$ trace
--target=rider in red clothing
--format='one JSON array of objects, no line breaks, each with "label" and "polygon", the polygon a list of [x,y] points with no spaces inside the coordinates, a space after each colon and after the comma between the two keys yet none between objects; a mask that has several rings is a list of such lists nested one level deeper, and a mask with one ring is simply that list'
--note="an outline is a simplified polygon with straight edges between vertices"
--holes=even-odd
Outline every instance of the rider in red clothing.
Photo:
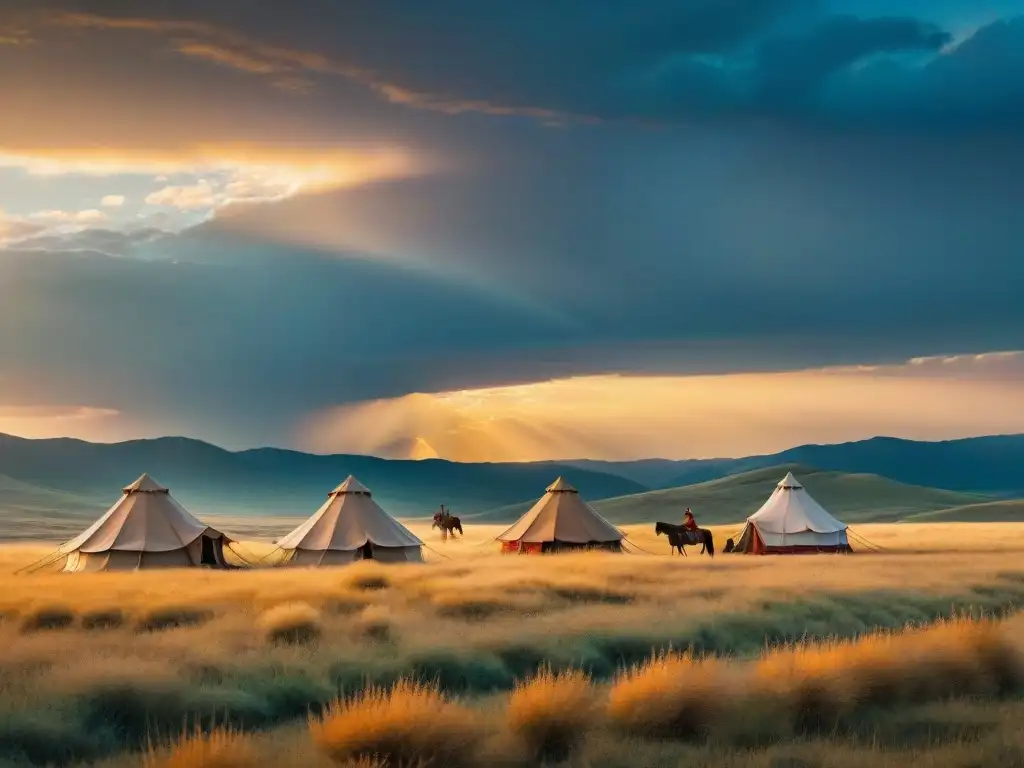
[{"label": "rider in red clothing", "polygon": [[689,508],[687,508],[684,517],[683,526],[687,529],[691,531],[697,531],[698,527],[696,523],[693,515]]}]

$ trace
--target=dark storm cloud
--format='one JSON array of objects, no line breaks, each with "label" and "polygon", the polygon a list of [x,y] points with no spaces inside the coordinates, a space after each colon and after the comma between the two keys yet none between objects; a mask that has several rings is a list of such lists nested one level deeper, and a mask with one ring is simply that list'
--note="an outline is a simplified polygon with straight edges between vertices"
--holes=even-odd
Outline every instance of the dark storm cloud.
[{"label": "dark storm cloud", "polygon": [[858,2],[826,4],[823,0],[646,0],[630,3],[602,0],[553,4],[537,0],[480,3],[467,0],[364,2],[339,3],[316,0],[259,7],[237,0],[214,4],[178,0],[142,15],[136,2],[52,2],[36,16],[81,34],[104,36],[109,45],[118,46],[113,36],[157,36],[165,50],[199,65],[232,70],[263,81],[270,87],[301,93],[331,94],[331,81],[342,81],[383,103],[450,114],[520,115],[551,123],[574,117],[670,121],[747,116],[822,121],[849,119],[877,127],[913,125],[935,131],[951,128],[999,128],[1020,124],[1024,85],[1024,20],[1007,18],[989,24],[956,45],[946,23],[956,21],[955,9],[943,5],[941,20],[910,16],[858,14]]},{"label": "dark storm cloud", "polygon": [[798,37],[783,37],[766,41],[759,53],[762,98],[769,104],[784,105],[791,101],[799,101],[818,96],[818,90],[829,76],[874,55],[913,52],[933,52],[952,42],[952,35],[933,26],[914,19],[894,18],[861,19],[852,16],[832,18],[809,33]]},{"label": "dark storm cloud", "polygon": [[[193,243],[176,250],[195,260],[118,258],[90,251],[12,250],[0,253],[0,388],[5,401],[106,403],[138,417],[169,411],[187,419],[215,419],[220,429],[244,431],[246,420],[255,428],[284,427],[307,409],[353,400],[406,392],[405,387],[430,382],[448,360],[465,363],[482,350],[513,349],[550,331],[543,321],[408,268],[355,259],[339,261],[300,251],[279,251],[259,259],[243,242],[234,253],[223,240],[209,244]],[[30,388],[19,392],[17,384],[27,382]]]},{"label": "dark storm cloud", "polygon": [[[744,133],[699,140],[696,135],[633,143],[618,137],[575,141],[557,132],[523,139],[536,153],[529,163],[516,153],[473,176],[429,178],[303,198],[257,209],[135,247],[129,259],[42,250],[0,255],[0,327],[18,331],[0,342],[0,382],[30,372],[36,399],[118,408],[134,415],[162,408],[244,442],[265,440],[311,410],[355,400],[601,372],[645,373],[772,370],[840,363],[891,362],[918,355],[1019,347],[1024,335],[1024,312],[1018,296],[1024,273],[1015,245],[1024,239],[1024,223],[1013,211],[1024,190],[1020,175],[1021,149],[989,155],[984,147],[845,141],[809,146],[799,137],[755,141]],[[288,245],[287,223],[309,235],[327,220],[341,239],[364,228],[380,238],[374,255]],[[108,236],[83,232],[79,242],[99,242]]]},{"label": "dark storm cloud", "polygon": [[[28,16],[50,13],[30,45],[0,47],[0,85],[13,108],[0,124],[0,146],[167,149],[190,143],[252,141],[287,149],[327,146],[343,137],[396,137],[458,161],[438,172],[253,207],[183,233],[90,231],[36,239],[0,253],[0,402],[70,403],[165,415],[211,436],[263,442],[318,408],[355,400],[588,373],[699,372],[896,361],[916,356],[1024,346],[1024,264],[1018,254],[1024,238],[1024,144],[1012,128],[1024,125],[1024,20],[997,21],[951,46],[952,17],[875,16],[801,0],[498,1],[253,3],[176,0],[153,6],[130,2],[24,3]],[[55,22],[62,10],[93,16]],[[604,118],[581,127],[566,115]]]}]

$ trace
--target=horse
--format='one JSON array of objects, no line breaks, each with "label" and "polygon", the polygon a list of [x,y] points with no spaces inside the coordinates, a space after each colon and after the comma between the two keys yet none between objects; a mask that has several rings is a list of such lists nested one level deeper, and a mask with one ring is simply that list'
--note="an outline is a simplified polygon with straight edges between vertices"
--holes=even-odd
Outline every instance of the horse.
[{"label": "horse", "polygon": [[441,513],[436,513],[433,518],[432,528],[440,528],[443,540],[447,540],[448,535],[456,531],[461,535],[464,535],[459,516],[445,515]]},{"label": "horse", "polygon": [[712,559],[715,554],[715,549],[713,536],[710,530],[702,529],[691,531],[683,526],[664,522],[656,522],[655,531],[657,535],[667,535],[672,554],[676,551],[685,556],[684,546],[695,546],[699,544],[702,546],[701,554],[707,553]]}]

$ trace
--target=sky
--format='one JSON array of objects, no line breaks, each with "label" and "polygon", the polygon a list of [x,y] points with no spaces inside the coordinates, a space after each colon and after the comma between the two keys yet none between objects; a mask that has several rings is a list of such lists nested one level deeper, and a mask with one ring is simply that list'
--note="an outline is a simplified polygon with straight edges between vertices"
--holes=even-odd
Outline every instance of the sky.
[{"label": "sky", "polygon": [[272,444],[307,450],[479,461],[544,459],[738,456],[883,434],[931,440],[1024,431],[1024,215],[1024,0],[434,0],[295,0],[289,3],[96,0],[0,0],[0,431],[33,437],[65,435],[107,441],[172,434],[193,436],[233,448]]}]

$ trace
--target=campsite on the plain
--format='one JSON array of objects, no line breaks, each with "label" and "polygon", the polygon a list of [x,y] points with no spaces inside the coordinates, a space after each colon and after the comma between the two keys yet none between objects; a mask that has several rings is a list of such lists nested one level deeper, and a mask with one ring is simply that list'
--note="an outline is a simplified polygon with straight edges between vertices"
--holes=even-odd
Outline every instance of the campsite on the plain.
[{"label": "campsite on the plain", "polygon": [[[533,502],[501,510],[455,517],[448,507],[426,518],[395,518],[354,475],[330,491],[308,517],[195,514],[152,474],[126,485],[106,513],[82,523],[64,542],[44,543],[45,529],[0,545],[0,621],[3,725],[0,744],[18,765],[133,766],[240,768],[265,763],[284,766],[527,765],[658,766],[871,766],[893,759],[964,768],[979,754],[1004,754],[1022,706],[1014,697],[1024,684],[1024,650],[1010,616],[1024,604],[1024,524],[940,521],[956,509],[1014,502],[784,464],[681,488],[591,502],[564,477],[555,478]],[[682,498],[690,499],[712,547],[698,534],[676,552]],[[625,508],[640,522],[613,524],[601,512],[621,519]],[[810,490],[835,501],[836,516]]]},{"label": "campsite on the plain", "polygon": [[1024,0],[0,0],[0,768],[1024,768]]}]

